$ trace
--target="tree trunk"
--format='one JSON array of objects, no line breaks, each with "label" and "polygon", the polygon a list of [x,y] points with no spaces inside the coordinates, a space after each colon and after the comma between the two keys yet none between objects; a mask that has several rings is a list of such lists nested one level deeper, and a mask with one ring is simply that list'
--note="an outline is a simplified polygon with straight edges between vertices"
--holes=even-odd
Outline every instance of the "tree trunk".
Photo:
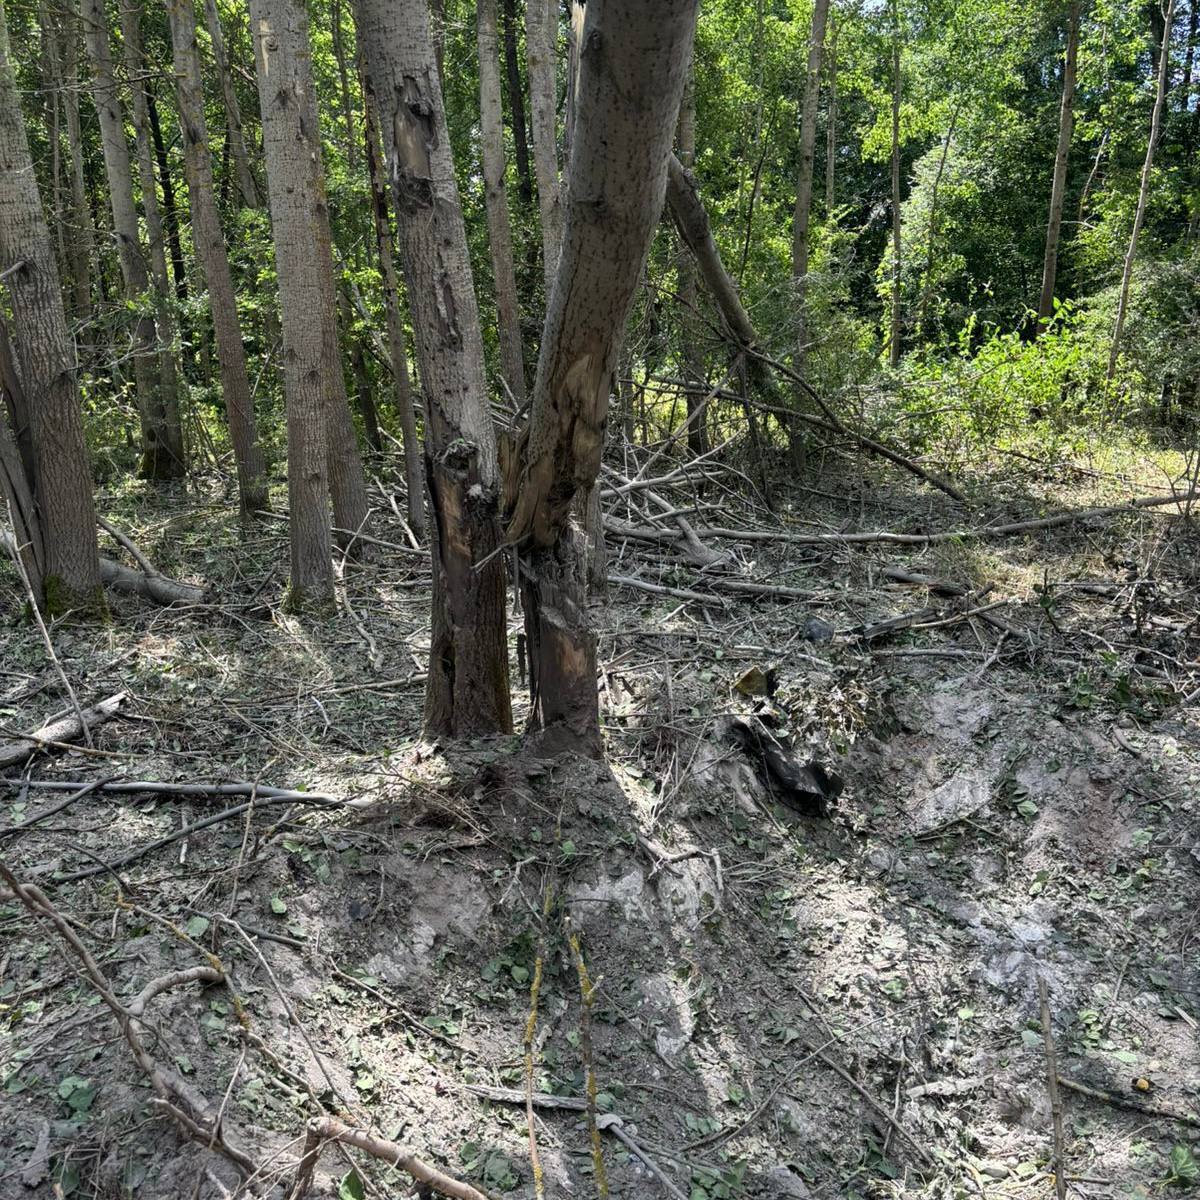
[{"label": "tree trunk", "polygon": [[372,204],[382,280],[389,351],[395,389],[395,404],[401,427],[406,478],[408,522],[417,538],[424,538],[426,530],[423,458],[418,438],[405,337],[401,315],[398,282],[395,269],[388,189],[382,168],[378,108],[360,39],[358,43],[359,68],[364,104],[364,130],[367,162],[372,191]]},{"label": "tree trunk", "polygon": [[9,47],[4,8],[0,3],[0,267],[13,315],[18,367],[28,413],[36,474],[36,500],[43,544],[42,602],[47,612],[57,614],[72,609],[98,614],[104,611],[92,493],[82,426],[80,397],[56,264],[38,192]]},{"label": "tree trunk", "polygon": [[227,144],[234,161],[240,195],[244,206],[251,209],[258,208],[261,203],[259,192],[251,167],[243,132],[241,115],[225,43],[216,0],[204,0],[205,23],[211,39],[216,72],[220,83],[227,128]]},{"label": "tree trunk", "polygon": [[250,5],[269,200],[283,334],[283,369],[287,410],[289,527],[291,559],[289,606],[295,611],[333,605],[333,579],[328,501],[332,411],[328,396],[331,372],[328,304],[333,302],[320,256],[328,247],[318,232],[326,201],[310,157],[321,153],[318,128],[311,122],[312,86],[307,15],[294,0],[253,0]]},{"label": "tree trunk", "polygon": [[133,194],[133,179],[123,113],[116,87],[104,0],[83,0],[81,8],[85,40],[92,66],[92,95],[98,117],[113,225],[126,303],[134,314],[131,324],[133,343],[131,353],[141,433],[141,476],[153,479],[168,478],[174,473],[165,418],[155,384],[151,358],[155,354],[156,335],[154,317],[141,310],[149,285],[140,239],[138,217]]},{"label": "tree trunk", "polygon": [[586,616],[584,535],[570,518],[576,494],[593,486],[600,467],[609,396],[625,324],[664,200],[668,159],[688,71],[697,5],[696,0],[665,0],[650,7],[636,0],[590,0],[583,38],[578,121],[570,169],[566,224],[561,257],[546,316],[527,434],[506,494],[512,501],[508,539],[526,548],[522,570],[531,679],[532,723],[551,747],[599,749],[594,637]]},{"label": "tree trunk", "polygon": [[937,234],[938,202],[948,156],[963,102],[959,100],[955,105],[943,140],[936,173],[931,187],[925,264],[921,292],[917,307],[916,328],[919,334],[923,334],[928,303],[932,294]]},{"label": "tree trunk", "polygon": [[1082,0],[1073,0],[1069,11],[1066,50],[1063,69],[1063,90],[1061,99],[1058,138],[1054,165],[1050,206],[1046,237],[1042,285],[1034,336],[1039,334],[1052,315],[1061,228],[1069,157],[1073,131],[1073,109]]},{"label": "tree trunk", "polygon": [[[687,442],[690,452],[697,457],[707,452],[707,422],[698,410],[706,393],[704,365],[697,328],[698,299],[695,256],[684,243],[677,268],[681,329],[683,374],[688,387],[686,394],[687,426]],[[693,72],[690,68],[680,111],[677,138],[678,161],[686,171],[692,170],[695,161],[696,127]]]},{"label": "tree trunk", "polygon": [[825,210],[827,221],[833,211],[835,203],[835,191],[837,136],[838,66],[837,45],[839,26],[835,19],[828,61],[828,97],[826,139],[825,186]]},{"label": "tree trunk", "polygon": [[243,518],[268,506],[265,460],[258,440],[243,341],[225,243],[216,206],[196,33],[193,0],[169,0],[168,9],[172,40],[178,109],[189,199],[193,243],[198,263],[209,293],[223,395],[238,476],[240,507]]},{"label": "tree trunk", "polygon": [[792,263],[797,321],[797,335],[794,370],[803,372],[808,335],[805,312],[809,255],[809,231],[814,170],[817,114],[821,80],[820,75],[829,0],[815,0],[809,42],[806,80],[801,110],[800,139],[800,157],[793,223]]},{"label": "tree trunk", "polygon": [[1115,374],[1127,313],[1130,288],[1140,234],[1145,218],[1155,151],[1161,129],[1162,117],[1169,83],[1170,39],[1173,23],[1175,0],[1168,0],[1165,15],[1161,49],[1159,54],[1155,96],[1150,131],[1141,176],[1137,205],[1128,249],[1125,257],[1116,318],[1105,381],[1111,382]]},{"label": "tree trunk", "polygon": [[495,0],[477,0],[477,36],[479,60],[481,144],[484,187],[490,249],[498,313],[501,360],[507,384],[519,406],[524,402],[526,390],[509,212],[504,178],[505,168]]},{"label": "tree trunk", "polygon": [[175,190],[166,147],[162,134],[155,98],[152,92],[147,92],[148,112],[159,182],[162,192],[164,222],[167,241],[170,249],[170,258],[176,297],[181,304],[188,298],[186,272],[179,232],[178,209],[175,198]]},{"label": "tree trunk", "polygon": [[187,469],[180,411],[177,359],[177,331],[166,264],[163,220],[158,200],[146,90],[147,66],[143,58],[140,24],[140,7],[124,3],[121,8],[122,36],[126,71],[129,80],[138,172],[146,224],[151,278],[159,343],[158,359],[159,391],[166,451],[172,477],[182,477]]},{"label": "tree trunk", "polygon": [[526,50],[532,124],[533,150],[541,225],[546,299],[548,305],[561,246],[563,230],[556,134],[556,83],[558,15],[558,0],[526,0]]},{"label": "tree trunk", "polygon": [[434,517],[431,545],[433,576],[430,658],[424,723],[430,735],[465,736],[511,730],[505,612],[505,571],[500,553],[498,456],[487,393],[481,333],[462,214],[425,0],[358,0],[359,28],[380,113],[425,400],[426,476]]},{"label": "tree trunk", "polygon": [[348,167],[352,176],[357,170],[357,132],[355,126],[346,55],[345,51],[341,0],[333,0],[331,11],[332,45],[339,78],[339,87],[345,138],[345,150]]},{"label": "tree trunk", "polygon": [[92,260],[94,248],[94,230],[87,199],[84,171],[83,143],[80,119],[78,77],[78,13],[71,6],[64,12],[63,25],[64,38],[63,69],[65,85],[63,101],[71,166],[71,227],[67,253],[71,264],[72,315],[86,330],[83,340],[90,342],[91,334],[89,327],[92,311],[90,285]]},{"label": "tree trunk", "polygon": [[519,194],[523,204],[529,204],[533,195],[528,143],[528,129],[525,109],[523,84],[520,72],[517,36],[518,24],[516,9],[516,0],[503,0],[504,30],[504,47],[507,87],[514,144],[514,155],[519,183]]},{"label": "tree trunk", "polygon": [[888,351],[890,364],[893,368],[899,365],[901,354],[902,323],[901,296],[902,266],[900,160],[901,62],[900,26],[898,0],[892,0],[892,75],[891,133],[892,268],[890,330]]},{"label": "tree trunk", "polygon": [[4,320],[0,316],[0,498],[7,504],[4,512],[12,527],[11,555],[20,557],[36,597],[44,595],[45,548],[34,496],[36,488],[36,471],[32,446],[29,439],[28,410]]}]

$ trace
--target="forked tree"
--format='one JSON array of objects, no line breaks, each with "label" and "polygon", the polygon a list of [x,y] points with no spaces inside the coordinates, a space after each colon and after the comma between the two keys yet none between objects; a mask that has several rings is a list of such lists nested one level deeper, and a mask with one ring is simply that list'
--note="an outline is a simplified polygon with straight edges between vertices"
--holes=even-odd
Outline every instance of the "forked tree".
[{"label": "forked tree", "polygon": [[[12,309],[15,355],[5,355],[9,384],[0,383],[19,433],[27,423],[32,470],[37,532],[29,530],[30,518],[18,519],[17,536],[23,531],[40,538],[41,603],[53,615],[72,609],[96,612],[104,610],[92,492],[84,438],[75,357],[65,317],[58,270],[37,187],[9,46],[4,7],[0,2],[0,274]],[[11,453],[3,461],[14,464]]]}]

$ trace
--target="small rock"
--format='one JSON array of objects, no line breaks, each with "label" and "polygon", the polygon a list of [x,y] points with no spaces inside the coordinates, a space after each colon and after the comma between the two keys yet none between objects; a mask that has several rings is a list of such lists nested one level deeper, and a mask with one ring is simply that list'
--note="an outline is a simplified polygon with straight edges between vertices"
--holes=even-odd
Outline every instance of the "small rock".
[{"label": "small rock", "polygon": [[978,1169],[980,1174],[989,1178],[997,1180],[1004,1180],[1009,1174],[1009,1168],[1002,1163],[995,1161],[985,1161],[978,1164]]},{"label": "small rock", "polygon": [[795,1200],[806,1200],[812,1195],[809,1189],[802,1179],[785,1166],[778,1166],[769,1171],[766,1178],[768,1196],[780,1198],[795,1198]]}]

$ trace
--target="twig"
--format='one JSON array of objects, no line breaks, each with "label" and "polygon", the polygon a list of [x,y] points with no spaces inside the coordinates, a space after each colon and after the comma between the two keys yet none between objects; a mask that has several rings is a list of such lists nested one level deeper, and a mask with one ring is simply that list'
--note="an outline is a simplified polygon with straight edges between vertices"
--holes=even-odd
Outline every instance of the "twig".
[{"label": "twig", "polygon": [[59,802],[15,825],[0,828],[0,839],[12,836],[55,815],[89,794],[99,789],[108,780],[102,779],[87,784]]},{"label": "twig", "polygon": [[[243,796],[338,807],[364,807],[367,802],[341,800],[327,793],[295,791],[241,782],[213,783],[178,783],[144,780],[121,780],[113,778],[101,781],[94,785],[95,790],[123,794],[152,793],[196,797],[221,796]],[[42,780],[0,777],[0,787],[66,791],[79,787],[87,781]]]},{"label": "twig", "polygon": [[1200,1128],[1200,1117],[1193,1113],[1173,1109],[1166,1106],[1143,1102],[1123,1095],[1092,1087],[1074,1080],[1058,1075],[1057,1080],[1058,1085],[1089,1098],[1150,1116],[1172,1120]]},{"label": "twig", "polygon": [[611,1134],[624,1144],[626,1148],[636,1155],[670,1195],[678,1200],[687,1200],[686,1196],[667,1176],[650,1155],[640,1147],[624,1129],[622,1118],[618,1114],[609,1113],[599,1117],[598,1128]]},{"label": "twig", "polygon": [[310,1122],[303,1153],[286,1200],[303,1200],[310,1186],[321,1149],[327,1142],[336,1142],[357,1148],[408,1173],[420,1184],[454,1200],[490,1200],[485,1193],[438,1170],[414,1155],[408,1148],[346,1125],[333,1117],[327,1116]]},{"label": "twig", "polygon": [[1047,985],[1040,975],[1037,979],[1041,1021],[1045,1050],[1047,1077],[1047,1089],[1051,1105],[1054,1143],[1054,1171],[1057,1200],[1066,1200],[1067,1192],[1065,1169],[1062,1104],[1057,1082],[1056,1054],[1052,1030]]},{"label": "twig", "polygon": [[581,1001],[580,1028],[580,1049],[586,1077],[587,1121],[598,1200],[608,1200],[609,1186],[603,1155],[599,1127],[597,1121],[597,1083],[591,1037],[591,1016],[596,985],[590,980],[579,937],[572,929],[569,913],[564,918],[564,926],[578,978]]}]

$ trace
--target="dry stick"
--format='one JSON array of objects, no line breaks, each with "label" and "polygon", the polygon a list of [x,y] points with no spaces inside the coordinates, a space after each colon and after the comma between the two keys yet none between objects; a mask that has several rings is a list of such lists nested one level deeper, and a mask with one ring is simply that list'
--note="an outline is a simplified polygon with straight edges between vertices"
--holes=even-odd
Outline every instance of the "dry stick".
[{"label": "dry stick", "polygon": [[1054,1169],[1057,1200],[1066,1200],[1067,1192],[1065,1173],[1062,1103],[1057,1084],[1056,1054],[1052,1030],[1047,985],[1040,975],[1037,979],[1041,1021],[1045,1051],[1047,1074],[1047,1088],[1051,1105],[1054,1143]]},{"label": "dry stick", "polygon": [[127,535],[115,527],[101,516],[97,515],[95,521],[120,545],[127,551],[147,576],[162,576],[162,572],[155,568],[145,555]]},{"label": "dry stick", "polygon": [[97,790],[108,780],[102,779],[86,785],[59,802],[15,825],[0,828],[0,839],[14,835],[57,814],[87,795]]},{"label": "dry stick", "polygon": [[1143,1102],[1130,1097],[1089,1086],[1068,1078],[1058,1075],[1057,1080],[1058,1085],[1090,1098],[1149,1116],[1158,1117],[1176,1121],[1196,1127],[1200,1127],[1200,1115],[1170,1108],[1166,1106]]},{"label": "dry stick", "polygon": [[626,1146],[628,1150],[635,1154],[675,1200],[687,1200],[685,1194],[677,1187],[652,1158],[629,1135],[624,1129],[622,1119],[616,1114],[608,1113],[599,1118],[599,1128],[610,1133]]},{"label": "dry stick", "polygon": [[[91,748],[90,728],[100,724],[112,717],[127,698],[128,692],[120,692],[85,710],[80,708],[72,690],[71,697],[75,713],[48,723],[31,734],[0,746],[0,767],[8,767],[23,762],[41,746],[67,743],[82,736],[87,738],[87,746]],[[78,787],[79,783],[69,783],[68,788]]]},{"label": "dry stick", "polygon": [[[106,779],[87,785],[95,790],[123,794],[154,793],[195,797],[224,796],[243,796],[338,807],[364,807],[366,802],[341,800],[327,793],[295,791],[246,782],[208,783],[175,783],[159,781]],[[80,786],[87,781],[33,780],[0,777],[0,787],[27,787],[37,790],[66,791]]]},{"label": "dry stick", "polygon": [[[24,548],[13,545],[9,549],[25,591],[32,615],[37,625],[49,658],[62,683],[77,717],[85,743],[90,748],[93,744],[89,729],[77,696],[60,662],[41,612],[38,599],[26,568],[22,552]],[[14,531],[18,528],[10,500],[6,500],[9,524]],[[0,761],[4,760],[0,751]]]},{"label": "dry stick", "polygon": [[[47,919],[82,963],[84,973],[113,1015],[135,1061],[156,1094],[155,1103],[170,1115],[189,1137],[212,1147],[245,1171],[254,1172],[255,1164],[248,1156],[228,1144],[218,1126],[205,1127],[206,1117],[202,1098],[179,1079],[161,1068],[147,1051],[138,1028],[137,1019],[141,1014],[121,1004],[97,962],[67,922],[36,885],[20,883],[5,862],[0,859],[0,876],[35,919]],[[149,983],[133,1004],[145,997],[143,1004],[171,984],[175,975]],[[186,973],[190,979],[208,977]]]},{"label": "dry stick", "polygon": [[[533,1098],[534,1049],[540,990],[544,963],[544,929],[539,940],[530,991],[530,1007],[524,1030],[523,1051],[528,1139],[531,1166],[536,1200],[545,1200],[544,1179],[536,1138]],[[550,902],[550,893],[547,887],[543,909],[543,926]]]},{"label": "dry stick", "polygon": [[581,998],[580,1033],[580,1049],[586,1076],[587,1120],[595,1181],[599,1200],[608,1200],[609,1186],[603,1155],[600,1132],[597,1122],[597,1083],[591,1039],[591,1016],[596,985],[591,982],[583,956],[579,936],[572,929],[569,914],[564,917],[564,926],[578,978]]},{"label": "dry stick", "polygon": [[406,1147],[348,1126],[333,1117],[327,1116],[310,1122],[304,1150],[291,1187],[287,1194],[287,1200],[302,1200],[310,1186],[320,1152],[325,1143],[334,1142],[353,1147],[404,1171],[420,1184],[454,1200],[490,1200],[485,1193],[438,1170],[417,1157]]}]

